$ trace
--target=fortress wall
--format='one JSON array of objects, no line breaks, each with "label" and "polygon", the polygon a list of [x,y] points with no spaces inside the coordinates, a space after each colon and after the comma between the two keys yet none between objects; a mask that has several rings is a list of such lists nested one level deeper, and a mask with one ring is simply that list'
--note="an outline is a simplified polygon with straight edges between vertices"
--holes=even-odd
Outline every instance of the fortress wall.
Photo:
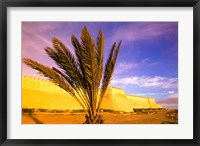
[{"label": "fortress wall", "polygon": [[128,101],[125,93],[124,90],[120,89],[120,90],[116,88],[111,88],[109,87],[106,92],[105,95],[104,99],[103,99],[101,108],[104,109],[108,109],[112,110],[117,111],[132,112],[133,110],[130,103]]},{"label": "fortress wall", "polygon": [[24,90],[22,90],[22,108],[28,108],[45,109],[55,109],[64,110],[62,109],[69,110],[73,110],[82,109],[82,107],[67,93],[64,94],[50,93],[38,91]]},{"label": "fortress wall", "polygon": [[112,88],[112,93],[110,97],[114,98],[113,99],[119,107],[119,111],[130,112],[134,111],[133,110],[132,106],[128,99],[127,98],[127,97],[124,90],[122,89],[116,88]]},{"label": "fortress wall", "polygon": [[131,104],[133,108],[151,108],[150,104],[149,106],[148,98],[139,97],[131,95],[127,95],[128,99]]},{"label": "fortress wall", "polygon": [[140,96],[136,96],[127,94],[127,97],[133,106],[133,108],[162,108],[162,106],[157,104],[158,103],[156,103],[154,98],[145,98]]},{"label": "fortress wall", "polygon": [[155,102],[155,99],[152,98],[148,98],[148,101],[151,108],[161,108],[163,107]]},{"label": "fortress wall", "polygon": [[107,92],[106,92],[101,105],[101,108],[104,109],[114,110],[116,107],[114,107],[115,104],[113,99],[111,98],[110,98],[112,94],[111,90],[107,89]]},{"label": "fortress wall", "polygon": [[53,93],[64,93],[67,91],[65,91],[51,82],[47,80],[31,77],[25,76],[24,76],[22,78],[22,89],[26,89],[31,90],[44,92]]},{"label": "fortress wall", "polygon": [[125,94],[125,91],[123,89],[111,86],[111,87],[108,88],[107,91],[113,91],[113,93],[120,94]]},{"label": "fortress wall", "polygon": [[74,98],[73,98],[65,91],[51,82],[47,80],[41,79],[36,78],[32,77],[23,76],[22,79],[22,108],[34,108],[53,109],[70,109],[68,110],[82,109],[82,107],[76,102]]},{"label": "fortress wall", "polygon": [[[22,108],[33,108],[54,109],[70,109],[68,110],[82,109],[82,107],[76,102],[74,98],[73,98],[65,91],[51,82],[47,80],[34,78],[32,77],[23,76],[22,79]],[[107,109],[111,110],[128,112],[132,112],[134,108],[161,108],[161,106],[157,104],[153,98],[147,98],[131,95],[125,94],[125,91],[122,89],[114,87],[109,87],[106,92],[105,94],[105,98],[103,100],[101,105],[101,109]]]}]

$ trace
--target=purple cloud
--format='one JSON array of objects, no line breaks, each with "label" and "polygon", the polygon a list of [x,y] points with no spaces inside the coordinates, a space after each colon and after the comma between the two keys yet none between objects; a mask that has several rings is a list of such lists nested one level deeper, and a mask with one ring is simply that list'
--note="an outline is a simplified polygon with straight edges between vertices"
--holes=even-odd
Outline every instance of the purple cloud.
[{"label": "purple cloud", "polygon": [[178,94],[173,94],[164,99],[157,99],[157,101],[155,101],[159,104],[160,104],[165,108],[174,109],[178,109]]},{"label": "purple cloud", "polygon": [[118,27],[117,30],[114,31],[113,37],[113,41],[119,40],[128,41],[135,41],[148,39],[156,37],[163,35],[171,34],[175,31],[177,27],[177,23],[174,23],[171,22],[167,23],[137,23],[139,24],[134,23],[130,23],[125,27]]}]

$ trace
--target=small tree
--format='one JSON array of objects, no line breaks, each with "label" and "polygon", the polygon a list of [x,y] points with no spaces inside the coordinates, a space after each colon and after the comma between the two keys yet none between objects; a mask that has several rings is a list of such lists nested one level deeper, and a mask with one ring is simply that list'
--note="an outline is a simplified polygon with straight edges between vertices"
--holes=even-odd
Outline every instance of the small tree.
[{"label": "small tree", "polygon": [[81,43],[78,40],[74,35],[71,36],[71,40],[74,48],[75,55],[73,55],[67,47],[60,41],[56,38],[52,38],[53,47],[54,49],[47,47],[45,50],[49,56],[53,59],[60,69],[53,67],[51,68],[47,66],[41,64],[28,58],[22,58],[22,62],[34,69],[38,70],[40,74],[46,77],[50,80],[55,84],[69,93],[80,105],[86,113],[86,121],[83,123],[90,124],[94,124],[103,123],[103,119],[99,112],[104,95],[113,75],[115,63],[120,49],[121,40],[116,47],[116,43],[113,44],[108,57],[105,67],[103,67],[104,45],[104,36],[101,28],[100,30],[95,44],[94,40],[89,33],[86,27],[82,28]]}]

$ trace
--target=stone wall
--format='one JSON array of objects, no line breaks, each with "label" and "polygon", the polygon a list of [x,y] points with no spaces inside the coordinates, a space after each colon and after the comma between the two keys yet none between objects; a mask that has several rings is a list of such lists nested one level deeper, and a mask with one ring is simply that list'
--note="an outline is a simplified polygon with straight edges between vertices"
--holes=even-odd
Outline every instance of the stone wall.
[{"label": "stone wall", "polygon": [[[47,80],[35,78],[33,77],[23,76],[22,79],[22,108],[37,108],[50,109],[73,110],[77,110],[82,109],[80,105],[65,91],[51,82]],[[132,112],[134,108],[161,108],[162,106],[157,104],[153,98],[149,98],[141,97],[127,94],[126,95],[124,90],[119,88],[113,87],[109,87],[106,93],[102,103],[101,109],[128,112]]]}]

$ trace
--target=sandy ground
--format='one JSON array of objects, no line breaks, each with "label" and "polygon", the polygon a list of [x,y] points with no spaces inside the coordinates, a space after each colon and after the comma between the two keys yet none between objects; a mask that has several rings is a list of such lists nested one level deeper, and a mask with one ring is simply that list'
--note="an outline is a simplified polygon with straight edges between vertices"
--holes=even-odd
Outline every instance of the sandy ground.
[{"label": "sandy ground", "polygon": [[[178,124],[178,115],[172,110],[166,110],[162,111],[158,111],[155,113],[108,113],[110,112],[101,113],[103,116],[105,125],[106,124]],[[81,124],[83,123],[85,119],[85,115],[81,113],[72,114],[68,113],[60,114],[40,113],[33,114],[23,113],[22,118],[22,124]]]}]

